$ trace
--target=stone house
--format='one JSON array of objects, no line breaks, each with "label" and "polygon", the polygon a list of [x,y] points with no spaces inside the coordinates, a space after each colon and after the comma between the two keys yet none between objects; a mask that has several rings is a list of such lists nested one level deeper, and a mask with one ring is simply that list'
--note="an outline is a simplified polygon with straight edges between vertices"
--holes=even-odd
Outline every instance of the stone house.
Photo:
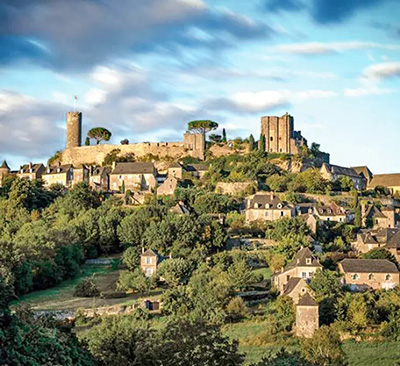
[{"label": "stone house", "polygon": [[322,266],[319,262],[319,259],[313,254],[309,248],[302,248],[296,255],[293,260],[286,268],[282,268],[281,272],[275,273],[272,277],[272,282],[275,288],[282,294],[284,293],[291,278],[300,278],[307,282],[311,279],[312,275],[318,270],[322,270]]},{"label": "stone house", "polygon": [[89,178],[90,172],[89,168],[85,165],[83,164],[81,164],[73,168],[73,178],[72,185],[74,185],[80,183],[89,183]]},{"label": "stone house", "polygon": [[291,218],[295,216],[295,207],[287,202],[281,200],[271,192],[259,192],[246,198],[246,205],[245,212],[246,222],[250,222],[259,220],[262,221],[275,221],[284,218]]},{"label": "stone house", "polygon": [[336,203],[332,203],[328,206],[318,206],[314,208],[314,213],[318,218],[319,221],[325,221],[323,222],[331,221],[335,222],[348,223],[353,219],[353,215],[352,215],[342,207],[338,206]]},{"label": "stone house", "polygon": [[172,213],[179,215],[189,215],[190,213],[190,212],[186,205],[181,201],[179,201],[175,206],[171,207],[169,211]]},{"label": "stone house", "polygon": [[162,257],[157,253],[154,251],[150,249],[144,250],[144,248],[142,248],[142,253],[140,256],[140,267],[146,277],[151,277],[156,274],[158,266],[162,260]]},{"label": "stone house", "polygon": [[248,181],[246,182],[217,182],[215,190],[215,192],[220,194],[237,196],[242,194],[245,193],[249,194],[256,191],[257,186],[257,182],[255,181]]},{"label": "stone house", "polygon": [[358,166],[356,167],[351,167],[355,172],[366,179],[367,185],[368,186],[371,182],[373,177],[373,173],[371,172],[367,166]]},{"label": "stone house", "polygon": [[296,305],[300,299],[305,293],[309,292],[309,288],[307,283],[305,279],[298,277],[291,277],[285,286],[283,291],[282,296],[287,296],[291,298]]},{"label": "stone house", "polygon": [[157,174],[154,164],[146,162],[120,162],[118,163],[113,163],[113,168],[110,174],[110,190],[115,192],[124,190],[126,192],[127,190],[136,191],[151,191],[156,188],[157,184],[156,178]]},{"label": "stone house", "polygon": [[358,253],[365,253],[373,249],[385,247],[391,240],[399,231],[398,229],[388,228],[380,228],[376,229],[362,229],[357,235],[357,240],[352,243],[352,248]]},{"label": "stone house", "polygon": [[171,175],[172,176],[168,176],[166,180],[157,188],[157,194],[158,196],[169,195],[174,195],[175,191],[178,186],[179,181],[178,180],[175,176]]},{"label": "stone house", "polygon": [[174,177],[178,179],[182,179],[183,178],[184,168],[180,163],[176,162],[175,162],[168,167],[167,176],[170,177]]},{"label": "stone house", "polygon": [[305,293],[299,300],[296,306],[296,311],[295,334],[298,337],[302,337],[309,338],[313,337],[314,333],[319,327],[319,305],[309,293]]},{"label": "stone house", "polygon": [[72,186],[74,173],[72,164],[68,164],[65,165],[50,166],[46,168],[45,172],[42,176],[45,186],[49,187],[54,184],[60,184],[66,187]]},{"label": "stone house", "polygon": [[388,239],[386,246],[383,247],[390,252],[395,258],[398,263],[400,263],[400,231],[397,231],[395,234]]},{"label": "stone house", "polygon": [[399,285],[399,271],[394,263],[385,259],[351,259],[347,258],[338,263],[339,272],[343,274],[343,284],[350,286],[351,290],[356,291],[360,291],[370,289],[391,289]]},{"label": "stone house", "polygon": [[316,234],[318,229],[318,216],[317,216],[313,214],[308,214],[306,220],[307,227],[310,229],[311,233]]},{"label": "stone house", "polygon": [[396,217],[397,216],[394,207],[384,207],[380,208],[374,205],[368,205],[362,204],[361,209],[362,223],[363,227],[382,228],[394,228],[397,226]]},{"label": "stone house", "polygon": [[361,175],[357,173],[355,169],[324,163],[323,164],[320,169],[321,174],[323,178],[331,182],[335,182],[341,177],[348,177],[352,180],[354,184],[354,188],[358,190],[362,190],[366,188],[367,184],[367,181],[363,174]]},{"label": "stone house", "polygon": [[397,174],[378,174],[374,175],[371,181],[368,185],[368,189],[374,189],[379,186],[388,188],[391,192],[393,194],[400,193],[400,173],[395,173]]},{"label": "stone house", "polygon": [[107,192],[109,189],[109,174],[111,170],[110,168],[106,167],[91,166],[90,168],[89,177],[89,184],[92,189],[96,191],[100,191]]},{"label": "stone house", "polygon": [[45,166],[40,163],[34,164],[30,163],[24,165],[20,167],[16,174],[18,178],[32,180],[41,179],[43,174],[45,171]]},{"label": "stone house", "polygon": [[204,177],[204,176],[208,170],[208,166],[204,164],[190,164],[185,167],[186,172],[190,173],[190,174],[196,178],[200,179]]},{"label": "stone house", "polygon": [[3,178],[11,173],[11,171],[5,159],[0,167],[0,187],[2,187]]}]

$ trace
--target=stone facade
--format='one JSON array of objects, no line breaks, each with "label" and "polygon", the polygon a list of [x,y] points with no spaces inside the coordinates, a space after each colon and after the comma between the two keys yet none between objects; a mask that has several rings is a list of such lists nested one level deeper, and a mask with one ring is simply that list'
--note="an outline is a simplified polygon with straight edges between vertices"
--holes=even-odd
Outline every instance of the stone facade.
[{"label": "stone facade", "polygon": [[18,178],[32,180],[41,179],[45,171],[45,169],[44,165],[40,163],[36,164],[29,163],[20,167],[20,168],[16,174]]},{"label": "stone facade", "polygon": [[312,297],[309,293],[302,296],[296,306],[296,314],[295,333],[297,337],[302,337],[309,338],[313,337],[314,333],[319,327],[319,305]]},{"label": "stone facade", "polygon": [[253,190],[251,189],[254,188],[253,193],[257,187],[257,182],[255,181],[250,181],[248,182],[218,182],[215,189],[216,193],[227,195],[231,195],[236,196],[245,193],[250,194],[249,190]]},{"label": "stone facade", "polygon": [[201,133],[190,133],[188,132],[184,134],[184,141],[183,141],[185,149],[186,149],[192,153],[190,155],[196,158],[203,160],[205,159],[205,152],[206,148],[205,135]]},{"label": "stone facade", "polygon": [[100,191],[107,192],[109,189],[109,174],[111,170],[109,168],[105,167],[101,167],[91,166],[90,169],[89,180],[89,184],[92,189],[96,191]]},{"label": "stone facade", "polygon": [[0,167],[0,187],[2,187],[3,179],[3,178],[9,174],[10,174],[11,171],[5,159]]},{"label": "stone facade", "polygon": [[301,132],[297,131],[294,131],[294,121],[293,117],[286,113],[283,117],[271,116],[265,116],[261,118],[261,133],[265,138],[265,151],[274,153],[299,154],[300,150],[302,146],[307,146],[307,141],[301,136]]},{"label": "stone facade", "polygon": [[367,184],[367,180],[362,172],[358,173],[356,169],[352,168],[343,167],[326,163],[324,163],[320,169],[321,174],[323,178],[331,182],[335,182],[342,177],[347,177],[351,179],[354,185],[354,188],[358,190],[362,190],[366,188]]},{"label": "stone facade", "polygon": [[399,285],[399,272],[395,264],[388,260],[374,259],[343,259],[338,265],[339,271],[344,275],[343,282],[344,284],[349,286],[354,291],[372,289],[391,289]]},{"label": "stone facade", "polygon": [[136,191],[146,191],[150,192],[157,187],[157,182],[156,178],[157,172],[153,163],[142,163],[138,162],[130,163],[123,162],[114,164],[112,171],[110,174],[110,191],[118,192],[124,189],[126,193],[127,190]]},{"label": "stone facade", "polygon": [[145,252],[142,248],[142,253],[140,257],[140,267],[146,277],[151,277],[155,275],[157,270],[158,265],[160,261],[160,258],[158,254],[153,251],[153,250],[149,249]]},{"label": "stone facade", "polygon": [[60,184],[66,187],[70,187],[72,185],[74,173],[73,172],[73,166],[69,164],[65,165],[62,165],[47,167],[45,172],[42,176],[45,186],[49,187],[54,184]]},{"label": "stone facade", "polygon": [[69,149],[82,146],[81,145],[82,131],[82,113],[80,112],[68,112],[67,115],[67,133],[66,148]]},{"label": "stone facade", "polygon": [[246,222],[250,222],[259,220],[262,221],[274,221],[279,220],[283,218],[290,218],[295,216],[295,207],[283,201],[282,201],[271,192],[259,192],[254,195],[250,196],[246,198],[246,208],[245,210]]},{"label": "stone facade", "polygon": [[361,208],[362,222],[363,227],[371,227],[375,229],[382,228],[395,228],[397,225],[395,209],[392,207],[384,207],[380,208],[376,206],[372,205],[361,204]]},{"label": "stone facade", "polygon": [[175,191],[178,186],[178,180],[177,178],[173,176],[169,176],[157,189],[157,194],[158,196],[169,195],[173,195]]},{"label": "stone facade", "polygon": [[348,223],[353,219],[353,215],[348,212],[343,208],[337,205],[337,204],[333,202],[328,206],[320,206],[314,207],[314,213],[318,220],[325,222],[334,221],[332,222]]}]

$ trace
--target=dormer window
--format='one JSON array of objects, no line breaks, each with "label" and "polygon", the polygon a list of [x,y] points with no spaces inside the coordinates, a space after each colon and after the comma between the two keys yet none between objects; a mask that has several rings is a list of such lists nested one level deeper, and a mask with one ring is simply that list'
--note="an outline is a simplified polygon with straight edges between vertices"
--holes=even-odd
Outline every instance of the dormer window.
[{"label": "dormer window", "polygon": [[368,276],[368,278],[370,281],[374,279],[374,274],[370,273]]},{"label": "dormer window", "polygon": [[387,281],[391,281],[392,280],[392,276],[389,274],[388,273],[385,277],[386,282]]},{"label": "dormer window", "polygon": [[307,265],[311,265],[312,261],[312,259],[310,258],[306,258],[306,263]]},{"label": "dormer window", "polygon": [[351,277],[353,280],[357,280],[359,278],[358,274],[352,274]]},{"label": "dormer window", "polygon": [[61,168],[57,168],[57,173],[60,173],[61,172]]}]

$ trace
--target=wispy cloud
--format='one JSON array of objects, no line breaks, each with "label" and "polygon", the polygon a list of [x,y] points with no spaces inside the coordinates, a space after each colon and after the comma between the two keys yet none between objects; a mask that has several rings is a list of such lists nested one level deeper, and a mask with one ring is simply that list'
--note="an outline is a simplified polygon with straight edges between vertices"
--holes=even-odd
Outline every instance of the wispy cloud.
[{"label": "wispy cloud", "polygon": [[394,62],[385,62],[371,65],[364,70],[363,75],[366,79],[380,80],[392,78],[396,77],[400,77],[400,62]]}]

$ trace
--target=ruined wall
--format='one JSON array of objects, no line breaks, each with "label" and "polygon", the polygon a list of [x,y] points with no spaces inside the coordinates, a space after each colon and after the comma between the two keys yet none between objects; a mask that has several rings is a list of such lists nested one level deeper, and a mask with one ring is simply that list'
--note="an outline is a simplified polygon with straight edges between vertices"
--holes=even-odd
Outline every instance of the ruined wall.
[{"label": "ruined wall", "polygon": [[75,165],[84,164],[93,164],[101,165],[107,155],[114,149],[120,149],[120,156],[132,153],[138,157],[142,157],[148,154],[152,154],[161,158],[170,158],[172,161],[192,154],[187,150],[182,142],[164,142],[162,143],[141,143],[125,145],[110,145],[106,144],[102,145],[75,147],[76,148],[67,149],[62,152],[62,164],[71,164]]}]

